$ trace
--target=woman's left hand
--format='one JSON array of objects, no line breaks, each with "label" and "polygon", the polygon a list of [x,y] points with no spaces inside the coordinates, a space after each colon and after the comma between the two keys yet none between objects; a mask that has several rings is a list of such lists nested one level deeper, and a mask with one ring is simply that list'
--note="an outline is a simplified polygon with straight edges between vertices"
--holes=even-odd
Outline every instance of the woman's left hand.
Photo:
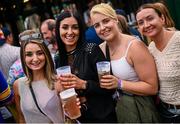
[{"label": "woman's left hand", "polygon": [[118,78],[114,77],[116,76],[110,75],[103,75],[101,78],[100,82],[100,86],[101,88],[110,89],[114,89],[118,87]]}]

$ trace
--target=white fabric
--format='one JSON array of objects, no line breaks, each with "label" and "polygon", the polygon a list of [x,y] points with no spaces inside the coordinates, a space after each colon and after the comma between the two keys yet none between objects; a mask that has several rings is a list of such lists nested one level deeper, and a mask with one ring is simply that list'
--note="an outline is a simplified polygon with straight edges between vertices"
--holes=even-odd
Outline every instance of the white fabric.
[{"label": "white fabric", "polygon": [[132,66],[127,62],[126,57],[130,46],[132,42],[132,40],[128,45],[128,47],[127,47],[125,55],[121,58],[116,60],[112,60],[111,63],[113,75],[123,80],[134,81],[138,81],[139,79],[137,75],[137,74]]},{"label": "white fabric", "polygon": [[43,115],[38,109],[34,101],[31,93],[29,87],[25,81],[27,79],[24,77],[19,79],[19,82],[18,87],[19,85],[20,103],[21,109],[23,113],[26,123],[52,123],[50,122],[56,123],[60,123],[64,122],[64,118],[63,111],[61,107],[60,99],[59,98],[55,91],[56,90],[51,90],[48,88],[46,83],[45,80],[37,81],[32,82],[32,87],[34,91],[37,101],[38,104],[41,109],[47,116]]}]

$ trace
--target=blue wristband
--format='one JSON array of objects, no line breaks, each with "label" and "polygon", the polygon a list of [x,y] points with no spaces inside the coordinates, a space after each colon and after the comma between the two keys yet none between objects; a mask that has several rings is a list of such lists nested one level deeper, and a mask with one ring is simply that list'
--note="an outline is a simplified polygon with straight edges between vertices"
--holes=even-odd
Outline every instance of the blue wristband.
[{"label": "blue wristband", "polygon": [[120,78],[118,81],[118,89],[121,89],[122,87],[122,80]]}]

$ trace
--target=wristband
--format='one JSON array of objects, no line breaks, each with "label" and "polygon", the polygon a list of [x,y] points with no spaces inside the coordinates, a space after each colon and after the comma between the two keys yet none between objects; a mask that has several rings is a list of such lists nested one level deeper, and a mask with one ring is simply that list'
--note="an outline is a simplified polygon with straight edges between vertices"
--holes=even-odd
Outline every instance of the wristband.
[{"label": "wristband", "polygon": [[121,89],[122,87],[122,80],[120,78],[118,81],[118,88],[116,89]]}]

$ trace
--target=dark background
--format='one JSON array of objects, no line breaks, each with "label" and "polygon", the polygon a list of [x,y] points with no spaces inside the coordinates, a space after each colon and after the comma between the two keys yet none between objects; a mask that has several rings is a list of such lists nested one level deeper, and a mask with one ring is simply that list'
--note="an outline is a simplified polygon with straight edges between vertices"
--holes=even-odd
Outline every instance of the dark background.
[{"label": "dark background", "polygon": [[[0,0],[0,22],[1,26],[5,26],[9,28],[13,33],[13,34],[15,41],[18,41],[18,35],[22,30],[23,32],[23,25],[18,25],[19,22],[23,23],[26,17],[31,15],[34,13],[38,14],[40,17],[41,22],[46,19],[49,18],[54,18],[53,12],[52,11],[52,7],[54,7],[58,6],[59,12],[65,5],[75,4],[78,11],[83,15],[83,12],[87,10],[88,8],[88,2],[92,0],[30,0],[27,2],[23,2],[26,0]],[[100,3],[102,1],[106,2],[110,1],[115,9],[120,8],[125,10],[126,14],[130,14],[131,12],[135,13],[137,9],[141,4],[145,3],[159,1],[157,0],[93,0]],[[172,17],[174,19],[176,26],[177,29],[180,29],[180,0],[163,0],[164,2],[167,6],[168,7]],[[18,42],[15,42],[15,45],[18,45]]]}]

